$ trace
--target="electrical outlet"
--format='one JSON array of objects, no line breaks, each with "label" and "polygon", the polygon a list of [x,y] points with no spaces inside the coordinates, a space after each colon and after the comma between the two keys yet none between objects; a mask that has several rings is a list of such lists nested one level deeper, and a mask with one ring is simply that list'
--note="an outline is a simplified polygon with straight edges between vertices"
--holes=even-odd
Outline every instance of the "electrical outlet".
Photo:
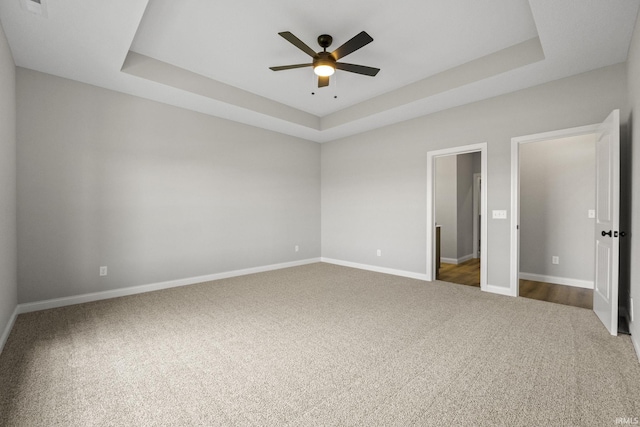
[{"label": "electrical outlet", "polygon": [[557,264],[555,265],[559,264],[559,257],[557,256],[552,256],[552,264]]},{"label": "electrical outlet", "polygon": [[377,251],[377,256],[380,257],[381,255],[381,251],[379,248]]},{"label": "electrical outlet", "polygon": [[99,270],[99,275],[102,276],[107,276],[107,266],[101,266]]},{"label": "electrical outlet", "polygon": [[299,250],[299,246],[297,245],[296,244],[294,248],[295,252],[298,252]]}]

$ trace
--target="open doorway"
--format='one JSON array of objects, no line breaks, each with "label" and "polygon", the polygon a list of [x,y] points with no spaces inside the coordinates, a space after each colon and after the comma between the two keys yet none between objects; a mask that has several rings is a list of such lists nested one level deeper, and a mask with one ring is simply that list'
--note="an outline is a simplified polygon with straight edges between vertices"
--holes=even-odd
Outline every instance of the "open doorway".
[{"label": "open doorway", "polygon": [[[476,287],[480,287],[480,267],[479,246],[481,239],[477,233],[481,227],[478,223],[478,209],[474,202],[479,202],[479,194],[473,194],[476,187],[474,177],[481,177],[481,152],[476,152],[436,157],[435,162],[435,202],[436,242],[438,250],[436,254],[436,278],[442,281]],[[440,261],[438,266],[438,251]]]},{"label": "open doorway", "polygon": [[519,296],[588,309],[593,309],[593,294],[595,269],[591,267],[595,256],[595,239],[596,167],[596,134],[587,133],[524,144],[519,149],[520,215]]},{"label": "open doorway", "polygon": [[[487,286],[487,257],[481,255],[487,253],[486,210],[486,158],[487,143],[465,146],[428,152],[427,159],[427,280],[435,280],[442,273],[448,274],[447,281],[460,282],[469,280],[461,277],[474,277],[471,281],[485,291]],[[479,234],[474,238],[474,219],[477,215],[478,222],[475,232]],[[477,183],[478,188],[474,198],[474,189]],[[458,222],[459,212],[465,212],[461,217]],[[452,280],[452,274],[459,277]],[[474,200],[478,208],[474,210]]]},{"label": "open doorway", "polygon": [[[511,208],[511,255],[510,264],[511,276],[509,293],[513,296],[519,296],[520,291],[521,261],[521,235],[520,222],[521,218],[520,155],[521,148],[527,144],[560,139],[593,135],[595,139],[595,201],[592,200],[594,213],[588,211],[581,214],[588,216],[594,215],[594,225],[584,232],[590,232],[594,243],[593,258],[590,263],[583,263],[581,270],[586,272],[593,271],[593,310],[606,328],[614,336],[618,332],[619,296],[618,292],[620,252],[620,239],[626,235],[625,231],[619,229],[620,221],[620,115],[619,110],[613,110],[602,123],[592,125],[512,138],[511,163],[512,204]],[[553,258],[558,255],[551,254],[551,263],[557,265],[562,260]]]}]

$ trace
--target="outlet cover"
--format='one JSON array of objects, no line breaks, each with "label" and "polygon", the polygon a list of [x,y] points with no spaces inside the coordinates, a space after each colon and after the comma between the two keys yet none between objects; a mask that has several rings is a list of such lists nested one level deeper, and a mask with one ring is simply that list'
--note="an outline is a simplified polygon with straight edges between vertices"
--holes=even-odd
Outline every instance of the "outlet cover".
[{"label": "outlet cover", "polygon": [[295,252],[298,252],[299,250],[299,246],[297,245],[296,244],[294,248]]},{"label": "outlet cover", "polygon": [[381,256],[381,251],[379,248],[377,251],[377,256],[381,257],[379,256]]},{"label": "outlet cover", "polygon": [[101,266],[99,270],[99,275],[102,276],[107,276],[107,266]]},{"label": "outlet cover", "polygon": [[557,264],[555,265],[559,264],[559,257],[557,256],[552,256],[552,264]]}]

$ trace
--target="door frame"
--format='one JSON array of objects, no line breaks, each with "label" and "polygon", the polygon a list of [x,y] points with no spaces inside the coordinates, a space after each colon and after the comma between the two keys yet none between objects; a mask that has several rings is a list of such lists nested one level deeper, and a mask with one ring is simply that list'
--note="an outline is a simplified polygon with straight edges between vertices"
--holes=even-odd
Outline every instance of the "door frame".
[{"label": "door frame", "polygon": [[487,291],[487,257],[488,259],[487,243],[487,142],[479,143],[432,151],[427,152],[427,188],[426,243],[426,281],[432,281],[436,279],[435,264],[435,162],[437,158],[452,155],[480,152],[481,156],[481,213],[482,217],[481,232],[481,239],[480,286],[483,291]]},{"label": "door frame", "polygon": [[510,245],[511,249],[510,258],[510,282],[509,295],[519,297],[519,266],[520,244],[519,226],[520,218],[520,166],[519,162],[520,148],[522,144],[532,143],[583,135],[596,134],[600,131],[601,124],[590,125],[534,134],[511,138],[511,200]]}]

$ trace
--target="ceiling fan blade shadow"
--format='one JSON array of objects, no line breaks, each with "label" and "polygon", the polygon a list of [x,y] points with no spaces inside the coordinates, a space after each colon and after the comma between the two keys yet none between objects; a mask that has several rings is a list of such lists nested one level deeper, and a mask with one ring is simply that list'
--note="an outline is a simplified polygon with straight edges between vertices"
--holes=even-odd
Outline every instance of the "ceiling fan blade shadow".
[{"label": "ceiling fan blade shadow", "polygon": [[337,69],[354,73],[370,76],[376,76],[380,69],[372,67],[346,63],[336,63],[336,67]]},{"label": "ceiling fan blade shadow", "polygon": [[310,56],[313,57],[316,55],[316,52],[290,32],[286,31],[287,32],[283,32],[277,33],[281,36]]},{"label": "ceiling fan blade shadow", "polygon": [[338,60],[343,57],[359,49],[373,41],[373,38],[364,31],[361,32],[332,52],[331,55],[334,59]]},{"label": "ceiling fan blade shadow", "polygon": [[292,69],[307,67],[314,65],[311,63],[307,64],[297,64],[281,66],[269,67],[270,69],[274,71],[278,71]]},{"label": "ceiling fan blade shadow", "polygon": [[329,86],[329,76],[318,76],[318,87],[324,87]]}]

